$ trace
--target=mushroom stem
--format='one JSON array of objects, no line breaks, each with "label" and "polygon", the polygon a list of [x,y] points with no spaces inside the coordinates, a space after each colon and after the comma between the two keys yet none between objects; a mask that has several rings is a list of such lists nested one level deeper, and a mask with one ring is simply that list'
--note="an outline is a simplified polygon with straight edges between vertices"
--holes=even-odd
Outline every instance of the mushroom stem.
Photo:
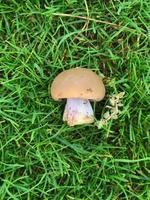
[{"label": "mushroom stem", "polygon": [[94,121],[94,116],[92,107],[89,101],[90,100],[75,98],[68,98],[67,101],[64,112],[63,117],[63,121],[67,121],[68,125],[72,126],[80,124],[84,124],[91,123]]}]

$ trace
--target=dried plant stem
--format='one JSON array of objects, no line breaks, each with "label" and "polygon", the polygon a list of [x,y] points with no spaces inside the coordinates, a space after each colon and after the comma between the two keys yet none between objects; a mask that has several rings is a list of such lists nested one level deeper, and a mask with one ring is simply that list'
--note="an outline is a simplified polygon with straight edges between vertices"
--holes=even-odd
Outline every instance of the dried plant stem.
[{"label": "dried plant stem", "polygon": [[114,23],[109,22],[107,21],[99,20],[92,18],[84,16],[79,16],[70,14],[62,13],[55,13],[52,15],[64,17],[69,17],[74,18],[81,19],[89,21],[93,21],[97,23],[107,24],[115,27],[118,28],[121,26]]},{"label": "dried plant stem", "polygon": [[106,24],[112,26],[114,29],[123,28],[128,31],[133,32],[131,33],[136,33],[138,35],[142,35],[146,37],[148,36],[144,33],[142,32],[137,32],[135,29],[129,28],[125,26],[113,23],[108,21],[102,20],[91,18],[89,16],[85,16],[75,15],[63,13],[53,13],[54,16],[66,17],[70,17],[73,18],[86,20],[86,22],[83,28],[83,30],[87,27],[90,21],[92,21],[96,23]]}]

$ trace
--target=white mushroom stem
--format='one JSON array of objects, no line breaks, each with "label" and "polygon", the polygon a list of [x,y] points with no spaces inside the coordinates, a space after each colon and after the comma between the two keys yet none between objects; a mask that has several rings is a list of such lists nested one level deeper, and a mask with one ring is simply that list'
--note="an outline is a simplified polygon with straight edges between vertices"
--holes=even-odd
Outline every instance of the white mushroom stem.
[{"label": "white mushroom stem", "polygon": [[68,125],[72,126],[80,124],[92,123],[94,120],[94,116],[92,107],[89,101],[89,100],[74,98],[68,98],[67,101],[64,112],[63,117],[63,121],[67,121]]}]

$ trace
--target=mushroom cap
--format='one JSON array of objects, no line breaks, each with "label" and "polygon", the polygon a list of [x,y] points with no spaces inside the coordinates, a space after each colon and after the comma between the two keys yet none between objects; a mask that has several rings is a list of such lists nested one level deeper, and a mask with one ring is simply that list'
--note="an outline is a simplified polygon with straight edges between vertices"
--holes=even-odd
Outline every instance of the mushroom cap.
[{"label": "mushroom cap", "polygon": [[105,94],[105,87],[102,81],[97,74],[89,69],[83,68],[74,68],[62,72],[56,76],[56,77],[52,83],[51,88],[51,94],[52,98],[56,100],[60,100],[66,98],[76,98],[87,99],[92,100],[99,101],[104,98]]}]

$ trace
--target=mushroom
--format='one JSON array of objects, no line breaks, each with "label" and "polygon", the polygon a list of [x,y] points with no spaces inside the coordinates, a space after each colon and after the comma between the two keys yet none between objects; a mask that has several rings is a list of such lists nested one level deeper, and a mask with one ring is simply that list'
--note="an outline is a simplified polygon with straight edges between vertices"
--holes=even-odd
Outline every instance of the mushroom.
[{"label": "mushroom", "polygon": [[57,76],[56,77],[52,83],[51,88],[51,95],[53,99],[57,101],[63,99],[67,99],[67,101],[64,112],[63,117],[63,121],[66,121],[69,126],[73,126],[75,125],[92,123],[94,120],[94,115],[92,107],[89,100],[98,101],[99,101],[103,99],[105,95],[105,89],[104,85],[102,81],[95,72],[94,72],[89,69],[83,68],[74,68],[62,72]]}]

